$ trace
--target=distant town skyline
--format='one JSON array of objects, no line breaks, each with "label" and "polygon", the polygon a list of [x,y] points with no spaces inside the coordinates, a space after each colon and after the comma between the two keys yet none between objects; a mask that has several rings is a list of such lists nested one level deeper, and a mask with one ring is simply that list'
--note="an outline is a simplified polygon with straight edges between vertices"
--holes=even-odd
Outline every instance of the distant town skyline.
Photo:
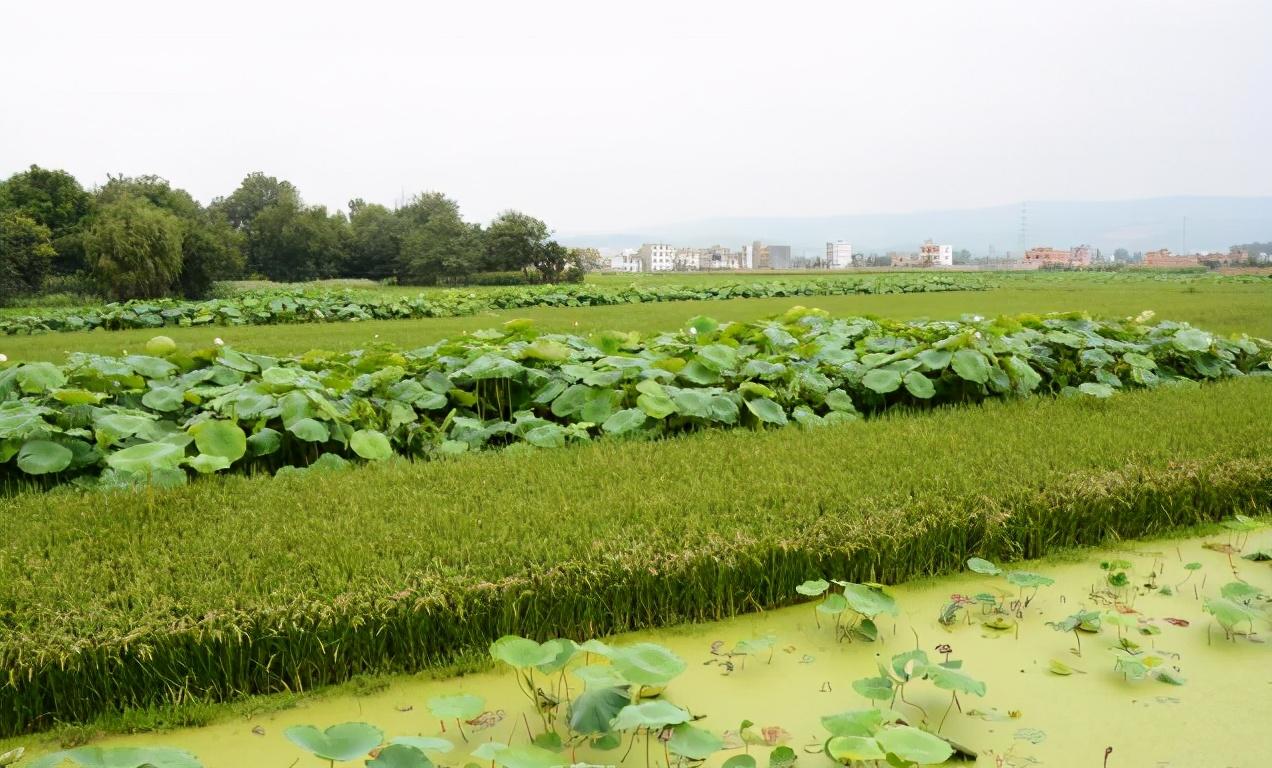
[{"label": "distant town skyline", "polygon": [[[147,0],[118,4],[69,0],[55,4],[9,3],[0,8],[0,23],[9,33],[0,53],[10,108],[0,111],[0,179],[34,164],[68,170],[87,184],[104,183],[107,173],[160,174],[204,201],[231,192],[251,169],[291,180],[309,202],[342,209],[351,196],[388,204],[404,195],[436,189],[456,199],[467,219],[486,222],[506,207],[526,211],[563,233],[602,232],[699,218],[863,214],[994,206],[1035,199],[1121,199],[1167,195],[1272,195],[1272,156],[1265,138],[1272,120],[1271,4],[1249,0],[1198,4],[1181,0],[1084,0],[1047,4],[992,0],[972,4],[927,0],[895,4],[808,2],[789,13],[774,13],[770,3],[711,0],[689,4],[657,0],[630,7],[583,2],[373,5],[359,9],[323,0],[301,6],[226,0],[213,15],[198,7]],[[46,48],[56,30],[57,56]]]}]

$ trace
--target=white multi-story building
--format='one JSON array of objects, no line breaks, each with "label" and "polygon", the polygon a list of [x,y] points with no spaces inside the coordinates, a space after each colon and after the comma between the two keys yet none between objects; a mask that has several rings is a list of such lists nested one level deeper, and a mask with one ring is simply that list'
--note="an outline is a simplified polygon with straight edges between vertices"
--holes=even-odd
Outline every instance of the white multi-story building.
[{"label": "white multi-story building", "polygon": [[630,254],[626,253],[622,253],[612,256],[610,262],[610,270],[618,272],[640,273],[642,265],[641,262],[634,252]]},{"label": "white multi-story building", "polygon": [[638,256],[642,264],[643,271],[655,272],[660,271],[670,271],[675,268],[676,258],[676,248],[672,245],[660,243],[656,244],[647,243],[642,245],[638,252]]},{"label": "white multi-story building", "polygon": [[953,266],[953,256],[952,245],[944,244],[935,244],[931,240],[927,240],[920,248],[920,256],[922,261],[926,264],[937,267]]},{"label": "white multi-story building", "polygon": [[846,269],[853,266],[852,248],[850,243],[840,240],[841,241],[827,242],[826,247],[826,257],[825,262],[827,267],[831,269]]}]

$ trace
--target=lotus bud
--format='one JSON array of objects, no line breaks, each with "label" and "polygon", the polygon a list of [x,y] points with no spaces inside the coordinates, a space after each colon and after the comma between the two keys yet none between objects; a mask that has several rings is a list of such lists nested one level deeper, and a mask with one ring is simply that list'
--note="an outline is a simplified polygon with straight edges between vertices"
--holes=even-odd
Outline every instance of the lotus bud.
[{"label": "lotus bud", "polygon": [[6,355],[2,354],[0,354],[0,363],[7,362],[8,359]]}]

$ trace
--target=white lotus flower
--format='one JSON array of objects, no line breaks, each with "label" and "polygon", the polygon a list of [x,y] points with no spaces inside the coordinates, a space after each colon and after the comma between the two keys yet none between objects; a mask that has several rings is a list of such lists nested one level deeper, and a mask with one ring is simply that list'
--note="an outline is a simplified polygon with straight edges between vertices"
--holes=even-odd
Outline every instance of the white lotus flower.
[{"label": "white lotus flower", "polygon": [[982,338],[982,336],[981,332],[977,331],[974,333],[974,337],[978,339]]},{"label": "white lotus flower", "polygon": [[973,318],[972,318],[974,322],[978,322],[983,320],[984,319],[982,316],[978,315],[974,315]]},{"label": "white lotus flower", "polygon": [[6,362],[8,359],[6,355],[2,354],[0,354],[0,363]]},{"label": "white lotus flower", "polygon": [[219,337],[217,337],[213,340],[215,345],[220,346],[224,344],[223,340]]},{"label": "white lotus flower", "polygon": [[690,335],[697,335],[697,332],[696,328],[692,327],[688,329],[688,331]]}]

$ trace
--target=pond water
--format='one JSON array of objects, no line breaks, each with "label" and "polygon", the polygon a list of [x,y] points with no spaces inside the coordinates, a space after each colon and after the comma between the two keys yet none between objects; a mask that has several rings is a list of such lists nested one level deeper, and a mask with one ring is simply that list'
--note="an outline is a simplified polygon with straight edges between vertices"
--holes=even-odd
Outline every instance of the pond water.
[{"label": "pond water", "polygon": [[[1131,544],[1119,549],[1084,552],[1063,562],[1011,564],[1008,570],[1027,569],[1055,579],[1025,605],[1012,606],[1022,592],[1000,577],[972,573],[887,588],[900,607],[899,617],[879,616],[876,642],[836,638],[833,616],[818,615],[811,603],[722,622],[679,627],[612,638],[613,646],[647,640],[665,645],[687,662],[687,670],[668,685],[663,697],[701,717],[694,725],[724,736],[728,748],[707,760],[713,766],[743,751],[734,734],[741,720],[753,720],[755,736],[792,747],[801,766],[832,766],[820,749],[827,736],[820,716],[873,705],[853,689],[853,680],[878,675],[876,663],[918,646],[933,659],[962,659],[962,671],[986,684],[985,696],[962,694],[939,734],[978,754],[977,766],[1248,767],[1272,765],[1272,645],[1262,643],[1268,632],[1266,598],[1251,600],[1264,614],[1230,638],[1203,606],[1203,598],[1219,596],[1223,584],[1239,579],[1272,594],[1272,565],[1221,551],[1234,543],[1247,553],[1272,546],[1272,535],[1257,531],[1247,540],[1227,532],[1207,537]],[[403,677],[372,695],[323,697],[293,709],[196,729],[102,739],[101,746],[165,745],[189,749],[209,768],[327,766],[284,739],[283,729],[298,723],[326,727],[344,721],[369,721],[389,736],[442,735],[457,743],[449,754],[430,754],[437,765],[491,764],[468,756],[483,741],[527,744],[529,731],[542,732],[542,722],[507,669],[440,681]],[[1138,657],[1116,651],[1118,631],[1107,623],[1097,634],[1080,633],[1081,657],[1075,653],[1077,636],[1047,626],[1084,608],[1115,613],[1121,604],[1130,620],[1122,632],[1141,646]],[[951,703],[950,694],[927,681],[912,681],[892,707],[911,724],[935,729]],[[488,713],[460,737],[452,722],[444,733],[425,705],[430,696],[468,692],[483,697]],[[937,620],[952,595],[1002,594],[1013,614],[1003,630],[986,627],[986,607],[967,605],[949,627]],[[616,750],[566,749],[562,762],[641,766],[647,759],[643,740],[623,759],[628,743]],[[1114,668],[1118,657],[1163,659],[1169,684],[1154,676],[1134,681]],[[727,656],[739,641],[775,636],[771,655]],[[765,767],[771,747],[755,743],[746,748]],[[1124,569],[1129,585],[1111,587],[1109,574]],[[666,765],[664,751],[655,741],[649,764]],[[1130,568],[1101,569],[1101,561],[1126,560]],[[571,675],[571,695],[578,695],[583,685]]]}]

